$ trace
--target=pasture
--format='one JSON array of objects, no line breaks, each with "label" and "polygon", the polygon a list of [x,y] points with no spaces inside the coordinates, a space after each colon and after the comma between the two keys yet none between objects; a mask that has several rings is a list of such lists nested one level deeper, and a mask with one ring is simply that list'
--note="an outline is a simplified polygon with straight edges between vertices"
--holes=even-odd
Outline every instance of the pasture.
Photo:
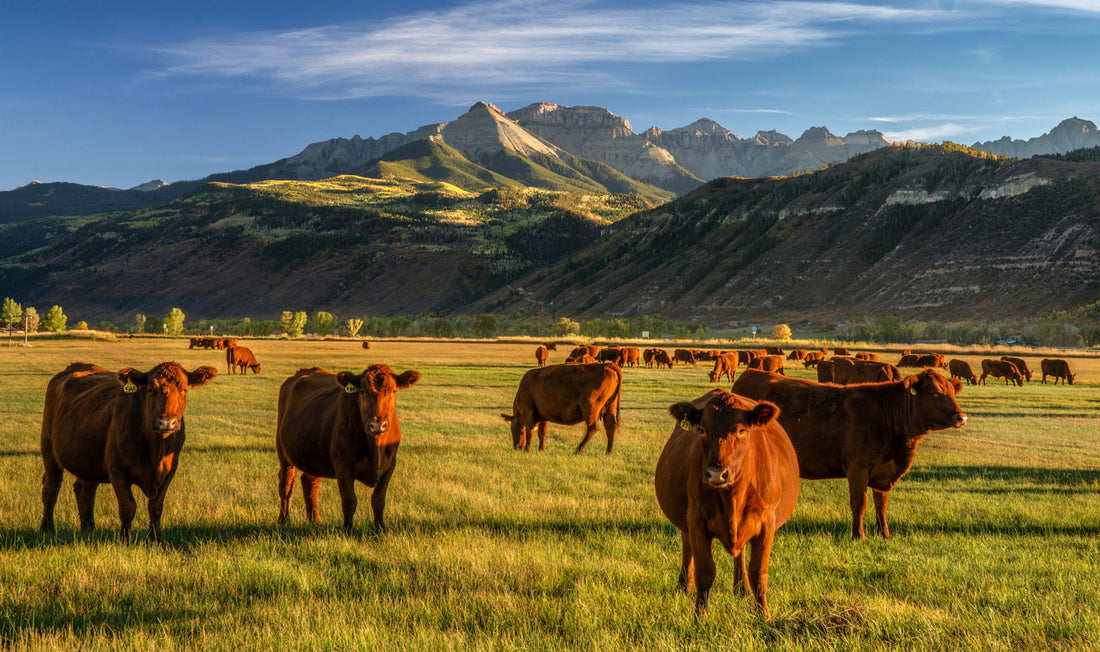
[{"label": "pasture", "polygon": [[[718,573],[705,623],[693,620],[694,597],[674,592],[680,560],[680,536],[658,510],[653,488],[653,466],[674,424],[666,408],[720,386],[706,382],[710,362],[665,369],[627,368],[623,372],[622,427],[611,456],[605,455],[602,427],[584,454],[573,455],[584,428],[549,425],[546,452],[515,452],[501,412],[509,412],[518,380],[534,363],[534,344],[375,341],[368,351],[356,341],[242,340],[263,364],[261,375],[227,375],[223,351],[188,350],[187,339],[39,340],[30,348],[0,347],[0,453],[6,481],[0,496],[0,645],[13,649],[287,649],[781,649],[1100,649],[1100,357],[1069,357],[1078,379],[1074,386],[1044,384],[965,386],[958,398],[970,421],[960,430],[933,432],[922,440],[912,469],[890,494],[891,541],[852,542],[845,481],[803,481],[795,514],[776,536],[768,581],[772,623],[759,619],[752,599],[734,593],[732,558],[716,549]],[[44,389],[49,378],[73,361],[146,370],[164,359],[219,368],[215,380],[189,393],[186,444],[163,511],[165,549],[148,543],[145,499],[139,493],[134,545],[118,544],[118,509],[109,485],[98,490],[95,534],[79,533],[71,476],[67,474],[56,510],[57,534],[38,533],[42,466],[38,445]],[[288,526],[279,528],[274,429],[278,386],[301,366],[360,371],[372,361],[421,372],[420,383],[397,394],[403,439],[388,499],[386,535],[372,533],[368,489],[360,484],[355,535],[344,535],[335,481],[321,485],[321,526],[308,525],[297,485]],[[980,371],[981,354],[960,356]],[[560,363],[569,351],[557,350],[549,363]],[[1023,355],[1035,371],[1042,356]],[[799,366],[791,375],[813,377]]]}]

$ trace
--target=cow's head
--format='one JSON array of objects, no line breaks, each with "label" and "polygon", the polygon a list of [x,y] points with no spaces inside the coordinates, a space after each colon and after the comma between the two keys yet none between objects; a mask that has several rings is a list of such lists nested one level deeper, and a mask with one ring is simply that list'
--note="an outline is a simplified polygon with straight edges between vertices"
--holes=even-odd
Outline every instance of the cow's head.
[{"label": "cow's head", "polygon": [[732,393],[718,390],[710,402],[701,409],[697,408],[690,402],[682,402],[671,405],[668,412],[678,421],[679,428],[697,433],[701,439],[702,455],[702,482],[713,488],[720,488],[732,485],[738,478],[744,456],[749,446],[750,433],[770,423],[779,413],[779,408],[771,402],[763,401],[754,404]]},{"label": "cow's head", "polygon": [[336,379],[349,397],[353,397],[357,403],[365,434],[376,439],[384,434],[389,427],[389,422],[395,413],[396,397],[397,390],[410,387],[419,380],[419,372],[410,369],[399,375],[394,374],[388,366],[375,363],[359,374],[345,371],[337,374]]},{"label": "cow's head", "polygon": [[904,378],[902,384],[913,398],[913,413],[917,421],[924,427],[931,430],[940,430],[952,427],[956,428],[964,426],[968,418],[954,397],[962,390],[962,382],[956,378],[947,379],[933,369],[926,369],[924,372]]},{"label": "cow's head", "polygon": [[187,392],[190,388],[204,385],[216,376],[216,369],[209,366],[201,366],[188,373],[178,362],[163,362],[147,372],[140,372],[130,368],[121,369],[117,374],[123,394],[133,396],[142,402],[143,424],[151,432],[159,435],[163,438],[179,431],[183,424],[183,417],[186,407]]}]

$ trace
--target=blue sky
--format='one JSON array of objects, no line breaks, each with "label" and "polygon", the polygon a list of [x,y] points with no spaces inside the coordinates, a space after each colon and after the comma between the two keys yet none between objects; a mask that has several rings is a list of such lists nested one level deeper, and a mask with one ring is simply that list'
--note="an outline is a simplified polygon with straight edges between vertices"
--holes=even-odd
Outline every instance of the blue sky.
[{"label": "blue sky", "polygon": [[773,128],[795,138],[811,126],[826,126],[838,136],[860,129],[878,129],[892,139],[970,143],[1008,136],[1024,139],[1041,135],[1069,116],[1100,122],[1100,0],[682,1],[505,0],[366,2],[208,1],[12,2],[0,5],[0,191],[38,180],[129,187],[157,178],[172,182],[271,162],[333,137],[376,137],[454,119],[479,100],[509,111],[538,101],[600,106],[627,119],[637,133],[655,125],[668,131],[707,116],[743,138]]}]

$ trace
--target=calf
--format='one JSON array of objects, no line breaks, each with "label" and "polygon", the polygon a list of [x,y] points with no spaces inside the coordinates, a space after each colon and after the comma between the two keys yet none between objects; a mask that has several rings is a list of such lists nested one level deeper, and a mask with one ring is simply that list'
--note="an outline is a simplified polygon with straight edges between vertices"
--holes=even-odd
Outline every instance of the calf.
[{"label": "calf", "polygon": [[734,374],[737,367],[737,355],[728,353],[719,355],[715,361],[714,367],[709,373],[709,378],[710,382],[717,382],[724,376],[732,383]]},{"label": "calf", "polygon": [[522,378],[513,403],[513,414],[500,414],[506,421],[510,422],[514,448],[529,451],[537,425],[539,440],[539,450],[545,450],[545,437],[547,421],[570,426],[585,422],[587,430],[575,452],[581,453],[596,432],[598,423],[602,420],[607,438],[607,454],[612,452],[615,435],[620,423],[621,369],[613,363],[552,365],[529,370]]},{"label": "calf", "polygon": [[1005,384],[1015,383],[1019,386],[1023,386],[1023,377],[1013,363],[1002,360],[983,359],[981,363],[983,372],[978,380],[978,384],[985,385],[987,376],[1005,379]]},{"label": "calf", "polygon": [[1071,373],[1068,363],[1063,359],[1043,359],[1041,362],[1042,383],[1045,384],[1048,375],[1053,376],[1055,386],[1060,379],[1065,384],[1074,385],[1075,374]]},{"label": "calf", "polygon": [[978,380],[969,363],[960,359],[951,359],[949,362],[949,371],[952,378],[958,378],[962,380],[966,380],[969,385],[978,385]]},{"label": "calf", "polygon": [[239,368],[241,375],[245,375],[250,368],[254,374],[259,374],[261,366],[256,359],[252,351],[246,347],[236,346],[231,346],[226,349],[226,360],[229,373],[236,373],[236,369]]},{"label": "calf", "polygon": [[772,401],[780,407],[779,423],[785,428],[797,454],[802,479],[847,478],[849,488],[853,538],[865,539],[863,520],[866,507],[866,491],[869,486],[874,494],[877,530],[885,539],[890,537],[886,516],[888,493],[912,465],[919,441],[932,430],[963,427],[967,418],[955,399],[962,386],[958,380],[947,380],[932,369],[899,381],[842,386],[789,378],[761,371],[745,371],[733,386],[733,392],[758,400]]},{"label": "calf", "polygon": [[541,345],[536,348],[535,353],[536,365],[540,367],[544,366],[548,358],[549,349],[545,345]]},{"label": "calf", "polygon": [[96,365],[76,362],[53,377],[47,385],[40,442],[44,471],[42,482],[43,515],[40,528],[45,532],[54,532],[54,510],[65,470],[76,476],[74,488],[81,529],[88,532],[94,529],[95,495],[100,484],[111,483],[118,503],[121,540],[128,543],[136,509],[131,487],[136,484],[147,499],[151,539],[163,544],[161,518],[166,491],[176,471],[185,436],[184,414],[188,389],[203,386],[217,375],[216,369],[204,365],[189,373],[176,362],[164,362],[143,373],[128,367],[114,373]]},{"label": "calf", "polygon": [[[679,529],[683,552],[677,587],[687,593],[694,582],[696,591],[695,612],[698,617],[706,617],[709,593],[717,573],[712,550],[714,538],[735,558],[735,585],[754,597],[764,617],[770,619],[766,596],[770,552],[776,530],[787,521],[795,507],[799,489],[797,456],[788,437],[776,419],[780,409],[768,401],[757,402],[717,388],[693,401],[674,404],[668,409],[677,423],[663,449],[656,467],[654,484],[661,512]],[[745,544],[751,545],[751,560],[746,568]]]},{"label": "calf", "polygon": [[673,368],[674,362],[668,353],[668,352],[662,349],[657,349],[653,359],[657,368],[664,366],[670,369]]},{"label": "calf", "polygon": [[371,499],[375,528],[384,532],[384,512],[388,487],[396,464],[396,457],[401,438],[401,431],[396,409],[397,391],[413,386],[419,379],[419,373],[412,369],[396,375],[387,365],[375,364],[358,374],[346,371],[335,374],[319,368],[301,369],[281,384],[278,397],[276,447],[279,464],[278,492],[280,497],[279,524],[286,524],[296,471],[301,471],[301,483],[307,519],[319,524],[318,496],[321,478],[335,478],[341,498],[344,530],[350,534],[358,502],[355,490],[356,480],[374,488]]}]

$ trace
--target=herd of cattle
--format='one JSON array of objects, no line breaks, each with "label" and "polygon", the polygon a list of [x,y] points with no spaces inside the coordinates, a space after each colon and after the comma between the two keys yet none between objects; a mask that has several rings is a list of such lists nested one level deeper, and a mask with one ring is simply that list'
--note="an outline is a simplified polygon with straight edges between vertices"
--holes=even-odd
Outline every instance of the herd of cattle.
[{"label": "herd of cattle", "polygon": [[[692,401],[675,403],[668,409],[676,424],[657,462],[654,481],[659,508],[681,532],[682,558],[678,587],[686,592],[696,585],[696,614],[704,617],[715,572],[712,548],[714,538],[735,558],[738,586],[754,596],[765,617],[768,561],[775,531],[793,514],[801,479],[844,478],[848,481],[853,538],[863,539],[867,488],[873,491],[877,534],[890,538],[886,515],[888,493],[912,465],[918,442],[931,431],[962,427],[968,419],[955,398],[966,382],[976,385],[990,376],[1021,384],[1032,375],[1023,359],[983,360],[980,380],[962,360],[945,361],[941,354],[913,355],[906,351],[897,366],[877,360],[877,354],[833,350],[784,352],[775,346],[757,351],[704,351],[683,349],[577,346],[562,364],[546,365],[553,343],[536,348],[537,366],[523,374],[513,401],[513,413],[500,415],[510,423],[513,447],[529,451],[536,431],[544,451],[547,422],[587,426],[576,453],[583,451],[602,422],[610,455],[619,426],[623,368],[714,361],[709,381],[731,380],[732,392],[717,388]],[[47,385],[41,432],[43,531],[54,531],[54,509],[65,470],[77,477],[74,486],[81,530],[91,531],[97,486],[110,483],[118,501],[122,541],[129,541],[136,505],[131,489],[136,485],[147,497],[151,539],[163,543],[160,524],[165,493],[174,475],[185,438],[184,414],[188,389],[206,385],[218,372],[205,365],[189,372],[176,362],[164,362],[143,373],[129,367],[116,372],[78,361],[53,377]],[[374,488],[370,500],[376,529],[384,530],[384,508],[401,436],[396,407],[396,393],[419,382],[417,370],[397,374],[384,364],[373,364],[361,373],[302,369],[282,383],[278,396],[276,432],[281,523],[286,523],[295,476],[299,471],[308,521],[319,522],[317,499],[321,478],[335,478],[341,498],[344,530],[351,531],[357,506],[355,481]],[[253,353],[230,338],[193,338],[190,347],[225,349],[229,371],[261,371]],[[1042,360],[1042,374],[1072,385],[1075,377],[1064,360]],[[818,382],[784,376],[785,360],[817,369]],[[924,370],[904,377],[898,367],[920,367]],[[746,564],[745,546],[752,548],[751,560]],[[935,369],[948,368],[950,380]],[[733,382],[737,367],[747,367]]]}]

